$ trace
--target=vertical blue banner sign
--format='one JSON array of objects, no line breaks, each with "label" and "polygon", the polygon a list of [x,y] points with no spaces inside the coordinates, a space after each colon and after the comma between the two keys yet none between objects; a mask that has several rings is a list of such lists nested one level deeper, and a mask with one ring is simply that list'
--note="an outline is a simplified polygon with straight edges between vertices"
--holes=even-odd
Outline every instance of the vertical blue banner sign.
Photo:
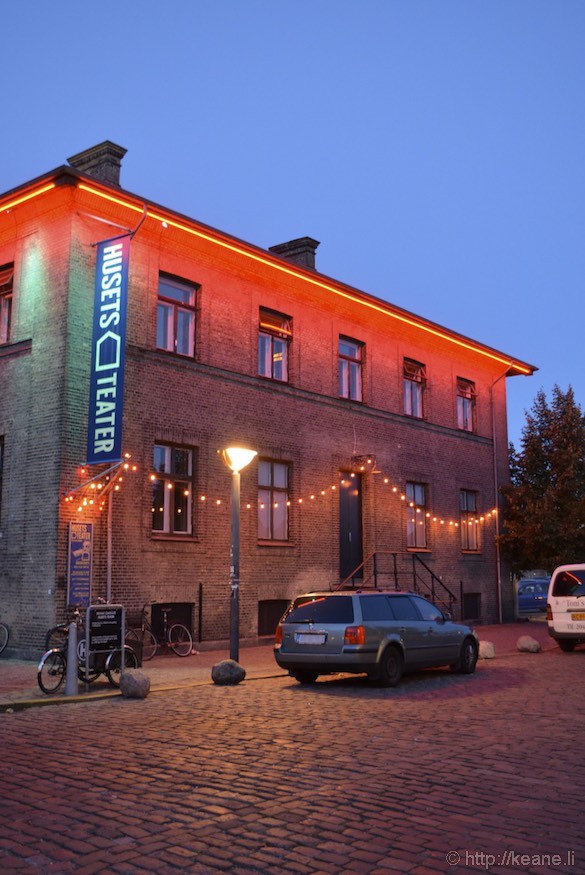
[{"label": "vertical blue banner sign", "polygon": [[87,459],[88,464],[120,461],[122,456],[123,399],[129,253],[131,236],[127,236],[98,243],[97,251],[89,409],[88,424]]},{"label": "vertical blue banner sign", "polygon": [[91,593],[92,564],[93,550],[93,523],[69,522],[68,590],[68,604],[86,607],[90,605]]}]

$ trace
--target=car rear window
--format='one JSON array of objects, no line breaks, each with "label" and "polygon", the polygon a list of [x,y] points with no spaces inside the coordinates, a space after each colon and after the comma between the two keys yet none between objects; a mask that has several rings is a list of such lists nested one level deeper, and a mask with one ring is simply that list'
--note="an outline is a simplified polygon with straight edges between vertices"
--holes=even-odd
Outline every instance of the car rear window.
[{"label": "car rear window", "polygon": [[335,596],[329,597],[325,596],[311,600],[291,609],[285,618],[285,622],[307,623],[311,622],[328,623],[352,623],[354,619],[353,604],[351,596]]},{"label": "car rear window", "polygon": [[554,581],[552,595],[557,597],[580,596],[585,596],[585,570],[564,571],[557,574]]}]

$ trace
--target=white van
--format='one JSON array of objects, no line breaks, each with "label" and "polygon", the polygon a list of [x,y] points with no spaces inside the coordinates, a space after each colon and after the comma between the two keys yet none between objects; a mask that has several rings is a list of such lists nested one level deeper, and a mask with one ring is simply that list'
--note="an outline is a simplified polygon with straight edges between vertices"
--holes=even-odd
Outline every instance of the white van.
[{"label": "white van", "polygon": [[548,589],[547,604],[547,619],[549,635],[556,640],[562,651],[571,652],[577,644],[585,642],[585,563],[560,566],[553,572]]}]

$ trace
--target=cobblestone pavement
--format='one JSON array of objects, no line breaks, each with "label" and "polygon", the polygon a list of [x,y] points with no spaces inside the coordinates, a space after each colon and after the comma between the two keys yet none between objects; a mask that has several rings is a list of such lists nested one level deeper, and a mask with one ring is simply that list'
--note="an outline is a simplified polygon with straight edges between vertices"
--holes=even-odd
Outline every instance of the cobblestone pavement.
[{"label": "cobblestone pavement", "polygon": [[408,677],[395,689],[383,691],[361,678],[335,677],[304,688],[286,676],[253,678],[234,688],[205,684],[153,694],[143,701],[112,698],[0,714],[3,792],[0,807],[0,872],[84,875],[118,873],[274,873],[372,875],[488,872],[585,873],[584,781],[585,650],[567,654],[550,647],[540,654],[517,653],[481,663],[473,677],[432,670]]}]

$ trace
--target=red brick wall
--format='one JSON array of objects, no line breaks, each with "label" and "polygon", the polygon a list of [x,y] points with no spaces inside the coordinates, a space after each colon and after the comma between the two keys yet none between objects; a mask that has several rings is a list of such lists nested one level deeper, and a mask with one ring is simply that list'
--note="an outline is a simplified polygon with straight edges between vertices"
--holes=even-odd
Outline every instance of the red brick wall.
[{"label": "red brick wall", "polygon": [[[271,546],[257,542],[257,470],[255,462],[242,473],[241,578],[242,638],[256,635],[259,600],[291,598],[303,590],[326,587],[339,581],[339,472],[351,470],[353,453],[374,453],[379,474],[363,474],[363,552],[392,551],[406,570],[405,505],[399,498],[407,480],[427,483],[429,510],[447,522],[428,523],[429,548],[423,558],[451,589],[482,593],[483,620],[498,619],[494,519],[482,523],[482,550],[476,554],[462,554],[459,530],[447,523],[459,520],[459,489],[477,490],[481,512],[495,507],[493,423],[496,427],[499,480],[507,475],[504,365],[320,286],[332,282],[308,271],[313,282],[147,219],[131,243],[125,398],[124,446],[140,469],[113,499],[113,597],[133,610],[152,600],[193,601],[197,617],[201,587],[204,640],[227,639],[229,603],[230,476],[216,450],[243,441],[263,456],[291,462],[290,543]],[[63,615],[66,595],[67,523],[76,510],[62,501],[63,494],[80,482],[75,468],[84,460],[96,241],[119,232],[91,219],[98,214],[129,227],[139,220],[122,209],[67,188],[47,196],[47,211],[31,206],[21,215],[18,233],[0,237],[0,262],[15,260],[15,340],[32,339],[28,355],[0,359],[3,395],[0,401],[0,433],[5,435],[7,464],[0,550],[2,590],[14,608],[9,619],[18,627],[22,646],[33,646],[43,627]],[[150,472],[153,443],[160,441],[192,446],[197,455],[193,538],[152,537]],[[155,350],[158,271],[170,273],[200,284],[196,358],[189,360]],[[287,386],[256,376],[258,312],[261,305],[292,316],[293,333]],[[337,344],[340,333],[365,343],[364,404],[337,398]],[[423,361],[428,371],[427,416],[424,422],[402,416],[402,357]],[[469,435],[456,429],[456,377],[474,380],[477,392],[477,432]],[[94,594],[105,595],[105,518],[86,509],[83,518],[96,521]]]}]

